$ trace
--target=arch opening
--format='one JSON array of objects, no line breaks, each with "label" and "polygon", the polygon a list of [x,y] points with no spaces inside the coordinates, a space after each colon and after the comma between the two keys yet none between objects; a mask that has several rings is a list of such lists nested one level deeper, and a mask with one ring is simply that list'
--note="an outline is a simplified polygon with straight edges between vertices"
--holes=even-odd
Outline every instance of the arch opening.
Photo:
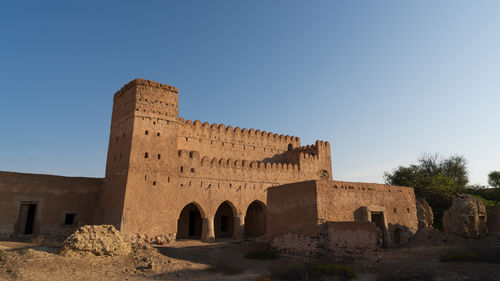
[{"label": "arch opening", "polygon": [[179,216],[177,224],[177,239],[200,239],[202,232],[202,218],[200,209],[195,203],[190,203],[183,208]]},{"label": "arch opening", "polygon": [[251,203],[248,208],[246,213],[244,226],[245,230],[245,237],[251,238],[252,237],[258,237],[264,235],[266,232],[266,212],[264,203],[256,200]]},{"label": "arch opening", "polygon": [[214,220],[214,230],[216,239],[221,238],[229,238],[233,237],[234,229],[234,214],[233,207],[225,200],[218,208],[215,215]]}]

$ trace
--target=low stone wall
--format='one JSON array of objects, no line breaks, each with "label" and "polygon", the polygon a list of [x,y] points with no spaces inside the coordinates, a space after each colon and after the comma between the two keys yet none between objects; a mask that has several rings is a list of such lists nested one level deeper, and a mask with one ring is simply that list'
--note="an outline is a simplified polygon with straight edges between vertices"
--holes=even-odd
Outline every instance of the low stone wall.
[{"label": "low stone wall", "polygon": [[327,222],[328,244],[328,250],[329,250],[335,253],[351,253],[355,251],[377,250],[377,229],[374,223],[368,222]]},{"label": "low stone wall", "polygon": [[281,235],[273,237],[271,240],[271,248],[277,252],[281,254],[311,257],[324,250],[324,241],[321,241],[316,237],[305,235],[290,233],[286,233]]}]

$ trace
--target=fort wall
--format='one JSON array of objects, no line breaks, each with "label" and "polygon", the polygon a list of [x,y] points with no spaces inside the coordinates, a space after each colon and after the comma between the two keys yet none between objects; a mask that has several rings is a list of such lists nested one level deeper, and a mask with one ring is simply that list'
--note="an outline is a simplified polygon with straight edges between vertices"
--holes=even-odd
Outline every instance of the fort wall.
[{"label": "fort wall", "polygon": [[314,145],[301,146],[299,137],[281,135],[250,129],[192,121],[178,117],[178,88],[145,80],[137,79],[127,84],[115,94],[105,181],[97,220],[112,224],[129,234],[145,233],[151,236],[160,235],[174,235],[177,231],[177,220],[181,211],[187,204],[196,203],[205,220],[214,217],[220,204],[225,201],[231,206],[237,225],[244,219],[249,205],[256,201],[265,206],[268,187],[308,179],[331,178],[330,146],[328,142],[317,141]]}]

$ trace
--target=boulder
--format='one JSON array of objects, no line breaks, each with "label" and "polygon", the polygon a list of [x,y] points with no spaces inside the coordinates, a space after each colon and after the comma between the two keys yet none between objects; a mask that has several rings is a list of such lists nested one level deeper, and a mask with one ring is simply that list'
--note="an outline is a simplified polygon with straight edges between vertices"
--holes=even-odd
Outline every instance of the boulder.
[{"label": "boulder", "polygon": [[421,198],[420,198],[416,200],[416,204],[418,221],[418,227],[419,229],[428,228],[433,226],[434,218],[433,212],[432,209],[425,199]]},{"label": "boulder", "polygon": [[454,198],[451,207],[444,212],[443,217],[443,228],[445,232],[458,234],[468,238],[479,238],[487,235],[488,232],[486,224],[487,218],[486,209],[482,201],[468,194],[457,194]]}]

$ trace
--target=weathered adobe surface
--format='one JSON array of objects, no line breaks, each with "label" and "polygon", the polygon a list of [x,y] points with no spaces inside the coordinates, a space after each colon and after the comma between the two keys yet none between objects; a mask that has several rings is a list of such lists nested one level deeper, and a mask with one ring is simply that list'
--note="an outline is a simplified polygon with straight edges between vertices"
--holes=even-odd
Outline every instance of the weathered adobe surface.
[{"label": "weathered adobe surface", "polygon": [[[77,225],[81,225],[91,223],[92,213],[95,208],[103,182],[102,178],[65,177],[61,176],[7,172],[0,172],[0,208],[1,212],[0,221],[0,237],[9,237],[17,232],[20,206],[24,202],[37,202],[37,211],[34,224],[34,234],[55,235],[66,235],[73,231]],[[75,220],[75,224],[70,226],[64,225],[65,214],[72,213],[77,214]]]},{"label": "weathered adobe surface", "polygon": [[472,237],[477,238],[486,236],[488,233],[486,222],[487,222],[487,216],[486,209],[481,200],[468,194],[457,194],[454,198],[451,207],[444,212],[443,217],[443,228],[445,232],[458,234],[467,237]]},{"label": "weathered adobe surface", "polygon": [[425,199],[421,198],[420,198],[416,200],[418,223],[419,230],[420,229],[432,227],[433,227],[434,218],[432,209]]},{"label": "weathered adobe surface", "polygon": [[209,230],[219,207],[224,202],[231,206],[236,231],[242,228],[249,206],[255,201],[265,207],[267,187],[308,179],[332,178],[330,144],[319,140],[314,145],[300,146],[300,139],[251,129],[205,123],[198,121],[186,121],[178,116],[178,90],[141,80],[134,80],[115,94],[106,172],[106,179],[96,220],[115,225],[129,235],[146,234],[150,237],[165,235],[170,237],[176,233],[179,216],[184,207],[191,203],[195,204]]},{"label": "weathered adobe surface", "polygon": [[[268,207],[267,236],[271,239],[272,247],[292,254],[307,255],[324,251],[335,246],[329,245],[328,233],[335,230],[328,230],[328,222],[353,222],[352,227],[359,231],[358,240],[348,241],[345,246],[354,245],[358,242],[363,245],[373,244],[374,240],[366,242],[373,236],[364,224],[356,225],[356,222],[364,222],[371,221],[370,213],[383,213],[383,236],[387,246],[395,245],[395,241],[403,244],[411,240],[418,228],[414,193],[412,188],[369,183],[346,182],[322,180],[320,181],[308,181],[273,187],[268,190]],[[345,232],[340,234],[345,236]]]}]

